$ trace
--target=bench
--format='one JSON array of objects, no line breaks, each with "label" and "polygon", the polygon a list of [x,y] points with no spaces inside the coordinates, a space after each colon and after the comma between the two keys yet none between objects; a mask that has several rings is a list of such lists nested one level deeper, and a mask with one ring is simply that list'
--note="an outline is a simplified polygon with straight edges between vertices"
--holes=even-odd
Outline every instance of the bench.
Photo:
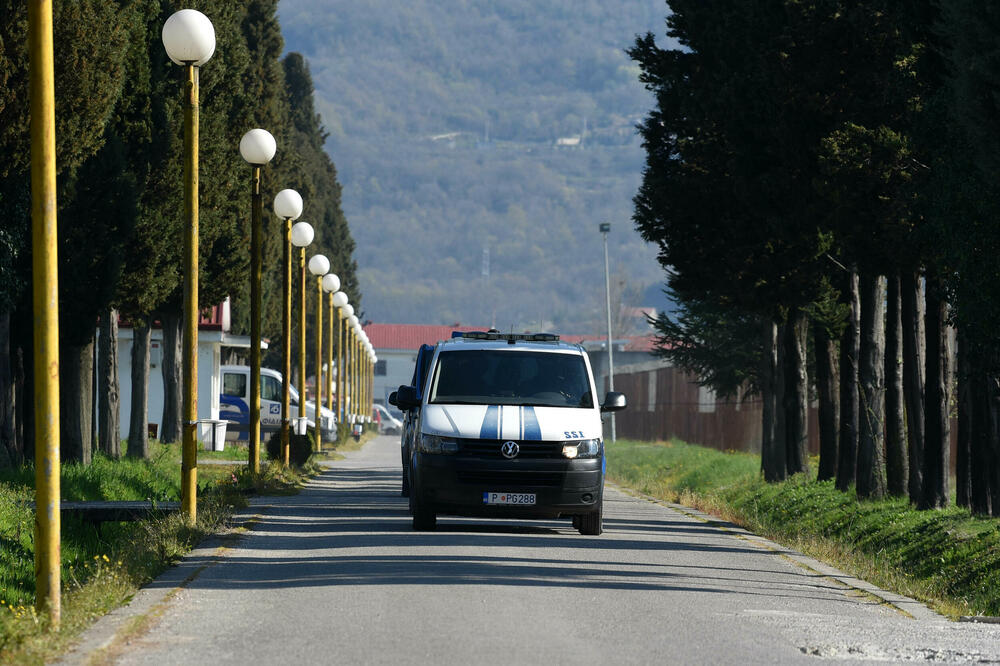
[{"label": "bench", "polygon": [[139,501],[60,501],[60,512],[62,516],[70,515],[78,517],[87,522],[93,523],[134,521],[161,516],[167,513],[180,511],[181,503],[177,501],[152,502],[147,500]]}]

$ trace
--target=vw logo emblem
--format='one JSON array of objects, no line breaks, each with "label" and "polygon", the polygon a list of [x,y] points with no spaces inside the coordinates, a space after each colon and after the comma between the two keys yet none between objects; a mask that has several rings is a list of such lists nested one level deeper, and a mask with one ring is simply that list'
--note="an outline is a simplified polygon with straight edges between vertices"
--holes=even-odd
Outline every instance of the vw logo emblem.
[{"label": "vw logo emblem", "polygon": [[504,457],[509,459],[513,459],[518,455],[519,451],[519,446],[516,442],[512,441],[507,441],[502,444],[501,448],[501,452]]}]

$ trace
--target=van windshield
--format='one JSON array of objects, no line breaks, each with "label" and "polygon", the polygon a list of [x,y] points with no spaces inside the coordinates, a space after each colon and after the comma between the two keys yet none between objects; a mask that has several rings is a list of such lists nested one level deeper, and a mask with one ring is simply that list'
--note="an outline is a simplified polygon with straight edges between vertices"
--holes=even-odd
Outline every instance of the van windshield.
[{"label": "van windshield", "polygon": [[519,405],[585,408],[594,407],[587,370],[583,357],[577,354],[490,350],[456,350],[441,352],[438,357],[429,397],[429,403],[470,404],[514,404]]}]

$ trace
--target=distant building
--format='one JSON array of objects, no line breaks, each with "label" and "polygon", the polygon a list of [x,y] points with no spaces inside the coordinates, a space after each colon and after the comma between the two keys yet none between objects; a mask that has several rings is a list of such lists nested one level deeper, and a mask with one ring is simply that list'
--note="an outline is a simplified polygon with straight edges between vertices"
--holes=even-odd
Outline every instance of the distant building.
[{"label": "distant building", "polygon": [[461,326],[457,324],[451,326],[403,324],[369,323],[364,327],[378,359],[374,368],[373,397],[376,403],[386,405],[389,394],[400,386],[409,384],[412,378],[417,352],[422,344],[434,344],[439,341],[450,338],[452,331],[468,331],[487,330],[487,327]]},{"label": "distant building", "polygon": [[[223,303],[205,311],[200,320],[198,331],[198,350],[197,413],[199,421],[219,420],[222,347],[250,348],[250,336],[234,336],[229,334],[230,326],[229,299]],[[162,369],[163,347],[163,331],[155,321],[151,331],[149,376],[148,381],[148,405],[146,423],[151,437],[158,437],[163,413],[164,391]],[[128,437],[131,414],[131,356],[133,341],[133,327],[123,320],[120,324],[117,344],[120,403],[120,435],[123,440]],[[199,427],[199,438],[206,436]]]},{"label": "distant building", "polygon": [[[412,378],[417,352],[422,344],[434,344],[439,341],[450,338],[453,331],[484,331],[489,327],[461,326],[457,324],[449,326],[408,324],[369,323],[364,328],[378,358],[375,368],[373,397],[377,403],[386,404],[389,394],[401,385],[409,384]],[[599,334],[587,335],[570,335],[560,335],[562,340],[583,345],[590,359],[599,394],[598,400],[603,400],[606,383],[607,369],[606,337]],[[653,360],[651,355],[655,339],[653,335],[641,336],[626,336],[613,340],[613,354],[616,367]]]}]

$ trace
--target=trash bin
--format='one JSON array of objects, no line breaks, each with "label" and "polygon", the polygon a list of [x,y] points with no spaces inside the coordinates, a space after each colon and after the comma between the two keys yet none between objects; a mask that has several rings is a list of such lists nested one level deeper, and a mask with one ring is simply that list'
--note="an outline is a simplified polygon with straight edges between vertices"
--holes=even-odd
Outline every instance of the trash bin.
[{"label": "trash bin", "polygon": [[228,421],[224,420],[214,420],[209,419],[198,421],[199,431],[199,438],[203,443],[204,449],[210,451],[223,451],[225,446],[227,427]]}]

